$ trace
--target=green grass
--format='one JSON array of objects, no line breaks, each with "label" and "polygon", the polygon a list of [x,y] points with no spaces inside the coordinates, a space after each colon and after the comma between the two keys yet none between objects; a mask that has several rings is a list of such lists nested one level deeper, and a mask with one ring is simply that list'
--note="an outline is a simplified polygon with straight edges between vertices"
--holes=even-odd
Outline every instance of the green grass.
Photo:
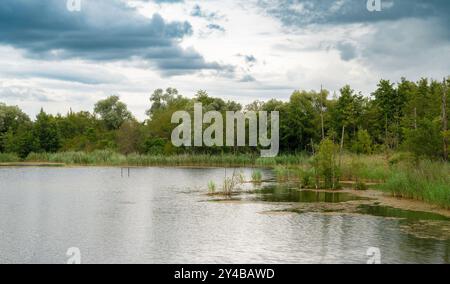
[{"label": "green grass", "polygon": [[367,155],[345,154],[342,159],[340,171],[341,176],[341,180],[351,180],[356,181],[362,179],[368,182],[372,181],[375,182],[382,182],[386,180],[391,172],[391,168],[390,168],[385,156],[379,155]]},{"label": "green grass", "polygon": [[20,160],[20,159],[16,154],[6,153],[0,153],[0,163],[7,163],[16,162]]},{"label": "green grass", "polygon": [[[306,160],[305,156],[281,156],[273,158],[262,158],[258,156],[246,154],[242,155],[233,155],[229,154],[221,155],[189,154],[168,156],[158,155],[149,155],[131,154],[127,156],[116,153],[112,151],[104,150],[89,153],[83,152],[40,153],[32,153],[24,160],[28,162],[40,162],[63,163],[70,165],[88,165],[111,166],[211,166],[234,167],[273,167],[277,165],[293,165],[304,162]],[[20,160],[17,157],[16,161]]]},{"label": "green grass", "polygon": [[212,181],[211,180],[208,184],[208,190],[210,194],[214,194],[216,191],[216,184]]},{"label": "green grass", "polygon": [[257,169],[252,172],[252,182],[257,183],[261,183],[262,181],[262,173],[261,171]]},{"label": "green grass", "polygon": [[419,200],[438,205],[444,208],[450,209],[450,164],[448,163],[427,161],[421,161],[417,164],[404,164],[396,165],[387,179],[386,182],[379,186],[379,188],[395,196]]}]

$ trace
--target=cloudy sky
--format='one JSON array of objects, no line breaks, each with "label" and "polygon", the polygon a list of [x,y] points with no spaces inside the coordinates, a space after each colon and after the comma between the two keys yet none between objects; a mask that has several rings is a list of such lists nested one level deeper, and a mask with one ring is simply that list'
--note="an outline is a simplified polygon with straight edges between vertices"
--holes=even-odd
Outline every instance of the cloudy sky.
[{"label": "cloudy sky", "polygon": [[140,120],[145,118],[145,110],[149,108],[149,96],[155,88],[177,87],[183,95],[193,96],[198,89],[207,90],[210,95],[237,100],[242,103],[271,98],[286,100],[294,89],[319,89],[321,84],[332,92],[347,84],[367,95],[373,91],[378,80],[382,78],[398,81],[403,76],[414,81],[424,76],[440,79],[450,73],[450,0],[382,0],[382,12],[368,12],[366,0],[205,0],[201,1],[181,0],[81,0],[81,11],[68,11],[67,0],[2,0],[0,6],[0,102],[19,106],[33,117],[41,107],[52,113],[66,113],[70,106],[74,110],[92,110],[94,102],[113,94],[118,94]]}]

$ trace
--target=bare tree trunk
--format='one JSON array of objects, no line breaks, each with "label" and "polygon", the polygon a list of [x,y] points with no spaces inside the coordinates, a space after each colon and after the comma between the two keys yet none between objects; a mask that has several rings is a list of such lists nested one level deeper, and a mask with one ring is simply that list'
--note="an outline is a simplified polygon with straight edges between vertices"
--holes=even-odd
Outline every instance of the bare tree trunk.
[{"label": "bare tree trunk", "polygon": [[444,136],[443,137],[443,146],[444,148],[443,157],[446,162],[448,159],[448,139],[446,133],[447,135],[448,125],[447,106],[447,81],[448,80],[444,79],[443,86],[442,106],[442,116],[443,132]]},{"label": "bare tree trunk", "polygon": [[417,107],[415,107],[414,110],[414,129],[417,130]]},{"label": "bare tree trunk", "polygon": [[390,148],[388,136],[388,122],[387,113],[385,116],[385,138],[386,150],[387,152]]},{"label": "bare tree trunk", "polygon": [[336,187],[336,162],[335,164],[336,156],[336,147],[334,147],[334,141],[333,143],[333,148],[332,165],[332,188],[335,189]]},{"label": "bare tree trunk", "polygon": [[322,140],[326,139],[325,138],[324,123],[324,119],[323,110],[321,113],[321,124],[322,136]]},{"label": "bare tree trunk", "polygon": [[321,126],[322,140],[326,139],[325,138],[324,123],[324,119],[323,108],[324,107],[323,100],[323,94],[322,96],[323,90],[322,86],[321,84],[320,98],[321,104],[320,108],[321,122]]},{"label": "bare tree trunk", "polygon": [[340,146],[339,161],[339,168],[341,165],[342,155],[344,144],[345,128],[345,126],[343,126],[342,129],[342,133]]}]

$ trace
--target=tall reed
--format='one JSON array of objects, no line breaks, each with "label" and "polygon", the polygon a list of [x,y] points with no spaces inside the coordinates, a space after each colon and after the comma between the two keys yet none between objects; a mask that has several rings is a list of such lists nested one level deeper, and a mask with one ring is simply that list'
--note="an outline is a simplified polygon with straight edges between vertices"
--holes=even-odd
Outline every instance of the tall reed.
[{"label": "tall reed", "polygon": [[401,164],[394,166],[394,168],[384,184],[380,185],[381,189],[391,193],[394,196],[414,199],[423,201],[438,205],[445,208],[450,209],[450,165],[447,163],[424,160],[414,164]]}]

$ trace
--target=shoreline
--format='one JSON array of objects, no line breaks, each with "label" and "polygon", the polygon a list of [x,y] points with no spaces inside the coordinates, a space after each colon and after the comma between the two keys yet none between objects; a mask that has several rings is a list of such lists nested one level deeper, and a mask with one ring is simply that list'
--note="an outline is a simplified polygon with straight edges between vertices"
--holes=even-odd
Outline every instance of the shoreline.
[{"label": "shoreline", "polygon": [[97,168],[101,167],[108,168],[187,168],[210,169],[225,168],[229,169],[236,168],[263,169],[272,169],[276,166],[260,166],[256,165],[228,164],[221,165],[221,164],[212,165],[190,164],[177,165],[161,164],[139,165],[124,165],[102,164],[69,164],[61,163],[39,162],[9,162],[7,163],[0,163],[0,168],[6,168],[8,167],[15,168],[42,167],[49,167],[72,168]]}]

